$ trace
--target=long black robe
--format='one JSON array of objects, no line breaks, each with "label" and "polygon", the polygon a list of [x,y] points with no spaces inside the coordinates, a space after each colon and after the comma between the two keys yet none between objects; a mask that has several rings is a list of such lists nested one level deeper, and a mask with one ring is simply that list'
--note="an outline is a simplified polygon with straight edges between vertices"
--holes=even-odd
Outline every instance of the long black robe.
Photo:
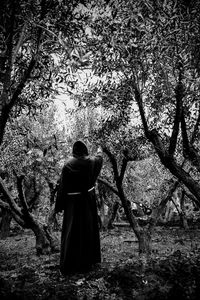
[{"label": "long black robe", "polygon": [[[98,156],[91,158],[87,156],[80,158],[71,157],[66,163],[63,168],[59,187],[56,200],[55,211],[58,212],[64,210],[61,240],[60,269],[63,274],[67,274],[72,272],[87,271],[90,266],[101,261],[100,244],[97,211],[95,190],[88,192],[88,190],[94,186],[102,166],[102,156],[98,154]],[[81,194],[73,195],[69,194],[77,192],[81,192]]]}]

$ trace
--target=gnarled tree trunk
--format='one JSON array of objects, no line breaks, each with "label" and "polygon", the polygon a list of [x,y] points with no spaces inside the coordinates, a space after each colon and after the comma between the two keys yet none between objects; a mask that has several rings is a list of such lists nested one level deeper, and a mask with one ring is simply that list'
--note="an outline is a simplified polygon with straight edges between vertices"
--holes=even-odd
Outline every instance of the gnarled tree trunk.
[{"label": "gnarled tree trunk", "polygon": [[135,158],[137,157],[129,157],[127,152],[124,155],[124,157],[121,169],[119,174],[117,163],[117,162],[113,154],[106,148],[103,148],[104,151],[108,156],[112,165],[114,174],[114,177],[116,184],[117,191],[112,186],[112,189],[119,197],[121,201],[124,211],[129,222],[131,227],[133,230],[138,240],[139,244],[139,253],[142,254],[147,254],[147,255],[151,253],[151,236],[145,227],[140,226],[137,219],[133,214],[132,212],[130,203],[126,197],[126,196],[123,189],[123,180],[127,165],[128,161],[137,159]]},{"label": "gnarled tree trunk", "polygon": [[1,208],[3,206],[7,208],[10,212],[17,223],[24,228],[27,228],[32,230],[35,236],[36,240],[36,251],[37,255],[58,251],[58,243],[44,224],[40,224],[30,212],[29,212],[27,204],[25,199],[23,190],[22,186],[22,182],[23,178],[21,177],[17,177],[18,183],[19,198],[21,202],[22,208],[20,208],[6,187],[2,179],[0,177],[0,189],[4,197],[8,203],[1,201],[0,204]]}]

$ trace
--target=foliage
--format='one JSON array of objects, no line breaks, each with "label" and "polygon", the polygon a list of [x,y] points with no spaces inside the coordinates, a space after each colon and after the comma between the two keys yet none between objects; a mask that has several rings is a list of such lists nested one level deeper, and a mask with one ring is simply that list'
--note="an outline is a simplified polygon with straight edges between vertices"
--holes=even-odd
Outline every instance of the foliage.
[{"label": "foliage", "polygon": [[75,54],[75,50],[78,44],[77,37],[81,38],[83,30],[82,26],[83,18],[80,12],[80,1],[59,1],[55,0],[49,1],[44,0],[28,1],[21,0],[19,1],[3,0],[1,12],[1,22],[0,49],[1,53],[0,62],[0,111],[2,118],[0,125],[0,141],[2,142],[5,127],[9,117],[13,118],[24,110],[31,115],[47,106],[50,102],[49,96],[58,94],[61,90],[66,91],[72,82],[73,78],[72,74],[77,66],[74,62],[77,58]]},{"label": "foliage", "polygon": [[[86,20],[89,34],[85,36],[87,49],[91,56],[91,67],[93,74],[99,79],[93,84],[88,83],[88,90],[85,95],[89,104],[102,106],[108,113],[102,123],[102,137],[111,137],[113,144],[117,144],[118,138],[117,132],[123,126],[131,128],[135,135],[140,137],[142,127],[147,138],[153,145],[163,164],[188,187],[191,192],[198,198],[199,194],[198,176],[199,172],[199,141],[198,137],[199,131],[199,78],[198,74],[199,70],[197,62],[198,52],[194,52],[199,42],[199,35],[196,24],[200,23],[199,6],[199,1],[188,4],[183,1],[179,2],[167,1],[139,1],[96,1],[94,7],[86,10],[90,17]],[[140,112],[141,120],[137,117]]]},{"label": "foliage", "polygon": [[24,187],[26,199],[30,208],[38,208],[37,212],[43,219],[47,217],[51,200],[50,197],[50,183],[54,189],[59,177],[63,162],[65,159],[67,148],[67,140],[64,139],[63,129],[58,127],[54,107],[45,110],[32,120],[30,120],[25,114],[13,120],[7,127],[5,135],[5,140],[1,147],[1,151],[2,155],[0,160],[1,172],[6,171],[6,181],[15,198],[17,198],[18,194],[16,187],[16,172],[18,176],[24,175]]}]

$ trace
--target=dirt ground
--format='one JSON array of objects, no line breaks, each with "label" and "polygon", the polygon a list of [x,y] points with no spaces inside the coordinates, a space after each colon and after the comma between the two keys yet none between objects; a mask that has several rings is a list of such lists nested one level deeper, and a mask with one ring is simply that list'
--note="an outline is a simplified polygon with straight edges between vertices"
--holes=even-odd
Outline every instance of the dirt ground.
[{"label": "dirt ground", "polygon": [[138,243],[131,229],[129,228],[116,228],[107,232],[101,232],[102,264],[98,266],[86,274],[77,274],[63,278],[59,271],[59,253],[37,257],[35,251],[35,239],[31,232],[27,230],[23,233],[12,236],[0,241],[0,299],[29,299],[27,300],[37,299],[46,300],[67,299],[85,300],[96,299],[113,299],[122,300],[135,299],[139,300],[148,299],[186,299],[200,299],[200,229],[185,231],[183,229],[175,228],[171,229],[158,228],[153,238],[153,247],[152,255],[148,258],[140,257],[138,253]]}]

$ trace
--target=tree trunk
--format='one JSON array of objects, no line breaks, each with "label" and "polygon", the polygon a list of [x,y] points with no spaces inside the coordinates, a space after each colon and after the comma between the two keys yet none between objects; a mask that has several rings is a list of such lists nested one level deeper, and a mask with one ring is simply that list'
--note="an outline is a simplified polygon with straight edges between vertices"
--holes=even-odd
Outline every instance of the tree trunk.
[{"label": "tree trunk", "polygon": [[37,255],[47,254],[51,253],[56,252],[59,250],[57,241],[50,231],[49,231],[47,226],[40,224],[30,215],[26,220],[26,226],[34,232],[36,240],[36,251]]},{"label": "tree trunk", "polygon": [[161,149],[161,150],[157,147],[156,146],[158,142],[158,136],[155,136],[148,139],[154,144],[158,155],[162,163],[173,175],[177,177],[179,181],[183,181],[182,182],[196,198],[197,201],[200,205],[200,187],[199,182],[191,177],[183,168],[183,167],[178,165],[174,158],[169,156],[165,151]]},{"label": "tree trunk", "polygon": [[24,228],[26,228],[30,229],[34,232],[36,240],[36,249],[37,255],[58,251],[58,244],[56,240],[53,236],[51,232],[47,229],[47,225],[46,227],[38,222],[33,215],[29,212],[27,204],[24,197],[22,186],[20,183],[21,178],[18,183],[19,193],[19,197],[21,201],[22,207],[21,209],[15,201],[15,200],[12,196],[9,191],[6,187],[2,179],[0,177],[0,189],[4,197],[7,201],[8,203],[1,201],[1,207],[6,208],[11,212],[13,217],[18,224]]},{"label": "tree trunk", "polygon": [[185,230],[189,229],[189,227],[187,219],[185,212],[185,204],[184,206],[185,198],[185,193],[183,189],[182,194],[180,200],[181,213],[180,217],[181,219],[181,223],[184,229],[187,229]]},{"label": "tree trunk", "polygon": [[39,224],[35,223],[34,225],[33,223],[31,227],[30,225],[30,229],[32,229],[35,235],[36,241],[36,251],[37,255],[45,254],[49,254],[51,251],[50,241],[49,240],[46,235],[45,230],[41,227],[43,226],[39,226]]},{"label": "tree trunk", "polygon": [[151,251],[151,245],[150,241],[151,239],[150,234],[148,234],[145,230],[145,228],[140,226],[137,219],[134,216],[132,212],[130,201],[126,198],[123,187],[123,180],[128,161],[136,159],[134,158],[129,157],[128,153],[124,151],[124,156],[122,162],[121,170],[119,174],[119,172],[117,162],[114,156],[108,149],[104,147],[103,150],[108,156],[112,165],[114,174],[114,178],[116,185],[117,189],[117,193],[116,193],[120,199],[126,215],[128,221],[135,234],[138,239],[139,243],[139,254],[144,253],[142,254],[148,255]]},{"label": "tree trunk", "polygon": [[[6,105],[4,104],[5,105],[1,105],[0,110],[0,117],[1,115],[0,120],[0,145],[2,144],[5,130],[6,124],[9,116],[9,112]],[[0,103],[5,103],[4,95],[1,95],[0,99]]]},{"label": "tree trunk", "polygon": [[147,231],[143,229],[138,236],[139,248],[139,254],[147,254],[147,255],[151,253],[152,243],[151,236],[150,232]]},{"label": "tree trunk", "polygon": [[135,234],[138,239],[139,245],[139,253],[142,254],[149,255],[151,252],[151,233],[146,231],[145,228],[140,226],[137,220],[133,215],[131,208],[131,205],[129,205],[129,201],[127,200],[123,190],[119,183],[117,181],[118,190],[126,216]]},{"label": "tree trunk", "polygon": [[9,210],[5,208],[4,210],[2,207],[2,217],[0,225],[0,238],[5,238],[9,236],[10,232],[10,225],[12,218],[12,216]]},{"label": "tree trunk", "polygon": [[50,232],[53,231],[59,231],[61,229],[60,224],[59,224],[54,211],[54,206],[53,208],[50,204],[50,209],[47,219],[46,224],[47,222],[47,227]]},{"label": "tree trunk", "polygon": [[115,219],[119,206],[119,202],[115,201],[112,207],[112,212],[111,210],[110,218],[109,218],[107,227],[108,229],[112,229],[113,227],[113,223]]}]

